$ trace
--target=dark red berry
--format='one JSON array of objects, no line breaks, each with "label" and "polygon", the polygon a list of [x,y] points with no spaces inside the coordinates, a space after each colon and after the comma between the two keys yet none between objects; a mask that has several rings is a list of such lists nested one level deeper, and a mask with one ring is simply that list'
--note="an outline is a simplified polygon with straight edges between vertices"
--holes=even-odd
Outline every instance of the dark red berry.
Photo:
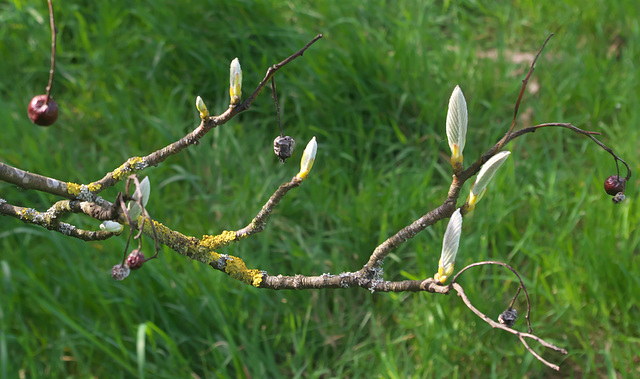
[{"label": "dark red berry", "polygon": [[127,258],[126,262],[130,269],[135,270],[141,268],[144,263],[146,260],[144,255],[140,250],[136,249],[131,252]]},{"label": "dark red berry", "polygon": [[606,193],[614,197],[617,193],[624,192],[626,183],[625,179],[617,175],[613,175],[608,177],[605,181],[604,186]]},{"label": "dark red berry", "polygon": [[28,115],[30,120],[34,123],[40,126],[50,126],[55,122],[58,116],[58,107],[56,102],[51,97],[47,103],[47,96],[43,94],[33,97],[28,106]]}]

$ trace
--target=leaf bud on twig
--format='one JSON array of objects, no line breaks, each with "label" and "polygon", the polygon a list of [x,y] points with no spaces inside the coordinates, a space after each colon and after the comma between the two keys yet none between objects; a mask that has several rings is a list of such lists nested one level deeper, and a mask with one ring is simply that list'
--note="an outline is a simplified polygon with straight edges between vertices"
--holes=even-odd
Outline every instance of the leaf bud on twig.
[{"label": "leaf bud on twig", "polygon": [[115,233],[119,233],[123,229],[123,225],[119,223],[114,221],[106,220],[105,222],[104,220],[100,226],[100,229],[109,232]]},{"label": "leaf bud on twig", "polygon": [[449,145],[452,153],[451,158],[451,163],[455,173],[460,172],[463,167],[463,151],[465,146],[468,120],[468,114],[466,101],[460,87],[456,86],[450,98],[446,122],[446,131]]},{"label": "leaf bud on twig", "polygon": [[242,82],[242,72],[240,64],[238,58],[236,58],[231,62],[230,69],[230,95],[231,105],[236,105],[240,103],[241,96]]},{"label": "leaf bud on twig", "polygon": [[317,150],[317,144],[315,136],[314,136],[307,145],[303,153],[301,161],[301,168],[299,173],[297,174],[297,178],[304,180],[308,175],[314,163]]},{"label": "leaf bud on twig", "polygon": [[[145,207],[149,199],[150,193],[150,182],[147,176],[140,182],[140,191],[142,195],[141,200],[136,197],[137,190],[135,193],[134,191],[134,196],[136,199],[141,201],[143,206]],[[130,201],[128,204],[127,209],[129,213],[130,218],[133,220],[137,219],[141,213],[141,209],[135,201]]]},{"label": "leaf bud on twig", "polygon": [[200,114],[201,119],[203,119],[203,120],[209,116],[209,112],[204,102],[200,96],[197,96],[196,101],[196,106]]},{"label": "leaf bud on twig", "polygon": [[461,234],[462,220],[461,210],[459,208],[452,214],[443,239],[443,246],[439,263],[438,271],[433,278],[443,284],[444,284],[449,276],[453,273],[455,261],[459,247],[459,243]]},{"label": "leaf bud on twig", "polygon": [[496,154],[492,157],[482,166],[474,183],[471,189],[470,194],[467,200],[468,206],[468,212],[471,212],[484,193],[488,184],[492,179],[499,168],[509,156],[511,152],[509,151],[503,151]]}]

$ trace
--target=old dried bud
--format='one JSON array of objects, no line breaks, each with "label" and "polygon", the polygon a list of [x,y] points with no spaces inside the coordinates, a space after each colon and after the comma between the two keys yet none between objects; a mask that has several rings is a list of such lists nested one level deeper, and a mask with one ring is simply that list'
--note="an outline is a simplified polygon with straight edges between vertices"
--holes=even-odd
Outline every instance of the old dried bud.
[{"label": "old dried bud", "polygon": [[119,281],[123,280],[130,274],[130,270],[128,266],[122,264],[118,264],[112,267],[112,278]]},{"label": "old dried bud", "polygon": [[498,319],[499,323],[500,323],[508,327],[512,327],[516,321],[518,316],[517,310],[512,308],[505,311],[501,314],[499,315]]},{"label": "old dried bud", "polygon": [[283,137],[279,136],[274,139],[274,152],[280,159],[284,163],[287,158],[291,157],[295,146],[295,141],[292,137],[288,136]]}]

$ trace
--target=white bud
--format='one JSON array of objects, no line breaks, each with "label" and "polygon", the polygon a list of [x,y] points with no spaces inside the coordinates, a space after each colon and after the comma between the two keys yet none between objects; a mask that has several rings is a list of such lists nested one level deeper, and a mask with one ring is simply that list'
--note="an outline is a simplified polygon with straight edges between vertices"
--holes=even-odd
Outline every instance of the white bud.
[{"label": "white bud", "polygon": [[209,112],[204,102],[200,96],[197,96],[196,101],[196,106],[200,114],[201,119],[204,119],[209,116]]},{"label": "white bud", "polygon": [[238,58],[236,58],[231,62],[230,69],[230,96],[231,104],[234,105],[240,103],[241,96],[242,82],[242,70]]},{"label": "white bud", "polygon": [[450,98],[446,122],[446,131],[449,145],[452,153],[451,158],[451,164],[457,172],[462,169],[463,155],[463,151],[465,146],[466,140],[468,117],[467,105],[463,94],[459,86],[456,86]]},{"label": "white bud", "polygon": [[119,223],[114,221],[106,220],[107,221],[103,221],[99,228],[108,232],[118,233],[123,230],[123,226]]},{"label": "white bud", "polygon": [[510,154],[510,151],[503,151],[496,154],[487,161],[481,168],[471,190],[468,201],[469,205],[469,211],[473,210],[473,209],[482,196],[488,184],[492,179],[499,168],[503,164]]},{"label": "white bud", "polygon": [[[138,191],[135,191],[133,195],[134,199],[140,199],[144,207],[146,207],[150,194],[150,182],[147,176],[140,182],[140,191],[142,195],[141,199],[137,195]],[[135,201],[130,201],[127,206],[127,209],[132,220],[136,220],[141,213],[141,210]]]},{"label": "white bud", "polygon": [[462,217],[460,209],[458,209],[452,214],[443,239],[443,246],[439,263],[438,273],[435,275],[435,279],[442,283],[446,281],[449,276],[453,273],[455,260],[458,252],[461,233],[462,221]]},{"label": "white bud", "polygon": [[317,144],[315,136],[314,136],[307,145],[303,153],[301,160],[301,167],[300,171],[296,176],[300,179],[305,179],[308,175],[314,163],[317,150]]}]

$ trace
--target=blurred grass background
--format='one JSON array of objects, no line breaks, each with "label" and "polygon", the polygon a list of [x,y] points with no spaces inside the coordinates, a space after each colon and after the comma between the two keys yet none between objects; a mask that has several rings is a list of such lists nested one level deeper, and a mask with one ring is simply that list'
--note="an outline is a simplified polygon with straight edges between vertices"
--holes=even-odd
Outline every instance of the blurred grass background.
[{"label": "blurred grass background", "polygon": [[[50,39],[46,2],[10,1],[0,2],[0,159],[7,164],[63,180],[87,183],[100,178],[132,155],[145,155],[183,136],[199,122],[193,99],[202,96],[212,113],[221,113],[228,104],[228,65],[235,56],[242,62],[245,95],[261,80],[268,66],[289,56],[320,32],[325,37],[276,76],[284,127],[299,143],[293,158],[283,167],[272,153],[272,140],[279,132],[270,92],[262,93],[249,111],[213,131],[196,146],[143,173],[152,179],[151,213],[157,220],[193,237],[246,226],[277,186],[297,173],[302,147],[315,134],[320,145],[312,176],[283,200],[264,232],[224,250],[271,274],[317,274],[360,269],[376,245],[444,200],[451,176],[444,128],[448,98],[457,83],[464,91],[469,107],[469,129],[465,156],[470,163],[502,137],[510,122],[515,101],[531,58],[549,33],[556,33],[541,57],[521,109],[519,127],[544,122],[565,122],[603,133],[601,138],[635,170],[623,204],[615,207],[602,189],[604,178],[615,173],[614,159],[588,140],[564,130],[543,130],[509,144],[512,155],[471,217],[465,221],[457,267],[485,259],[502,260],[517,268],[527,283],[533,305],[531,317],[536,334],[569,350],[568,357],[531,345],[546,359],[562,366],[557,375],[534,359],[513,336],[494,330],[473,315],[456,296],[421,294],[371,294],[366,290],[266,291],[244,286],[223,274],[164,249],[159,258],[120,283],[110,279],[110,268],[121,259],[125,237],[87,244],[5,217],[0,219],[0,377],[253,377],[350,378],[515,377],[631,377],[640,375],[639,245],[638,220],[638,63],[640,59],[640,17],[636,0],[484,2],[386,1],[345,2],[233,1],[75,1],[55,4],[59,32],[56,80],[52,91],[62,111],[56,125],[45,129],[32,125],[25,112],[31,96],[44,92],[49,71]],[[387,280],[418,279],[435,274],[445,225],[438,223],[393,252],[384,265]],[[478,268],[460,278],[474,304],[493,318],[505,309],[517,285],[504,269]],[[45,211],[57,198],[0,183],[0,199]],[[98,228],[97,222],[74,216],[68,220],[86,228]],[[111,200],[124,186],[102,193]],[[524,315],[524,301],[516,307]]]}]

